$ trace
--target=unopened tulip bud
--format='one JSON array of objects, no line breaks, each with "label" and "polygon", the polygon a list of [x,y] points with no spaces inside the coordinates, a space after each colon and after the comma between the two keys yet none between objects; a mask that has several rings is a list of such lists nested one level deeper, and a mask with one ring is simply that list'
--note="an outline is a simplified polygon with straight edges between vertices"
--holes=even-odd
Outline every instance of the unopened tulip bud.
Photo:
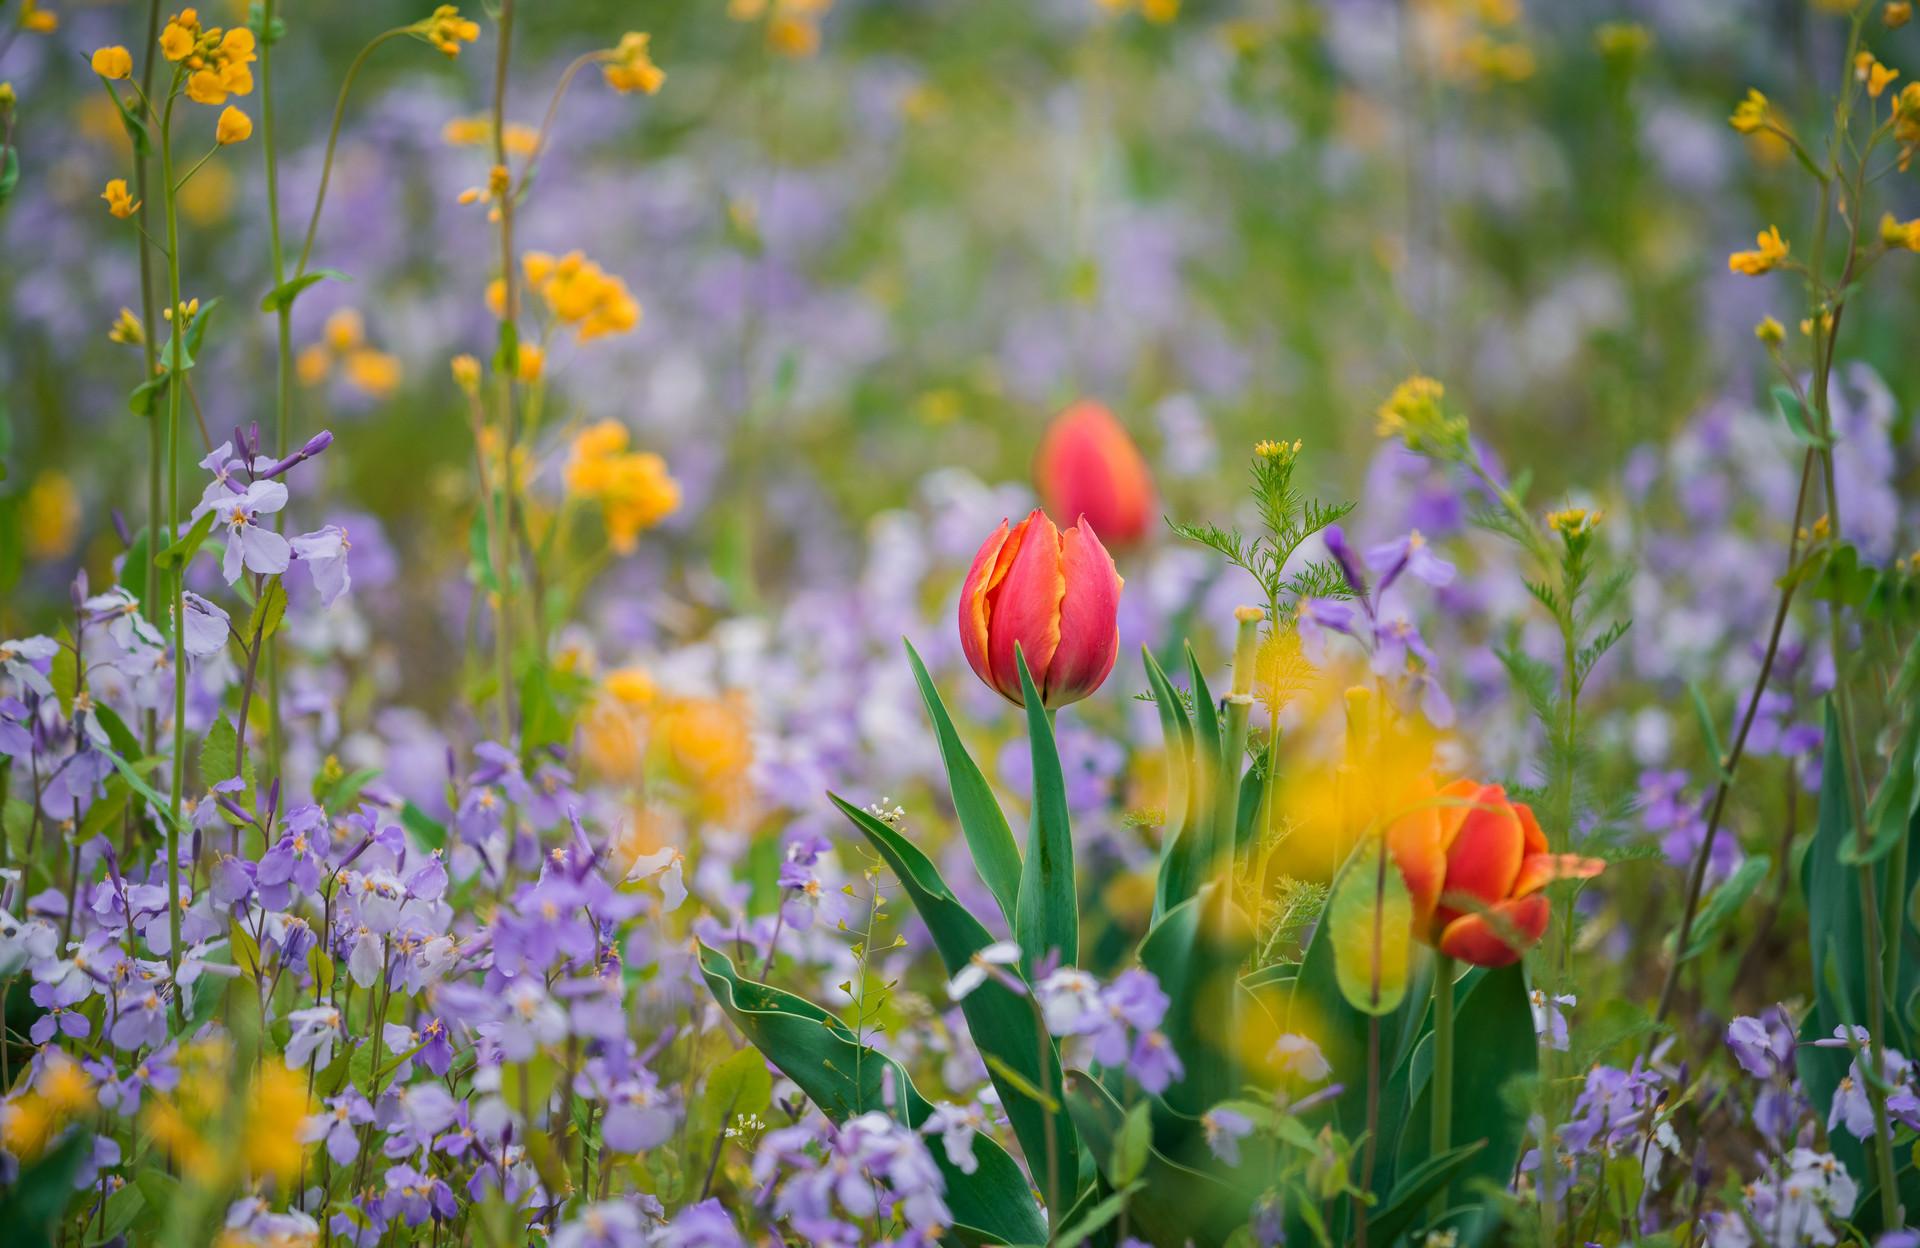
[{"label": "unopened tulip bud", "polygon": [[1127,432],[1104,406],[1090,401],[1072,404],[1055,419],[1042,442],[1035,463],[1036,478],[1045,508],[1051,514],[1072,522],[1084,517],[1102,540],[1124,546],[1142,538],[1152,524],[1155,501],[1152,480],[1143,456]]}]

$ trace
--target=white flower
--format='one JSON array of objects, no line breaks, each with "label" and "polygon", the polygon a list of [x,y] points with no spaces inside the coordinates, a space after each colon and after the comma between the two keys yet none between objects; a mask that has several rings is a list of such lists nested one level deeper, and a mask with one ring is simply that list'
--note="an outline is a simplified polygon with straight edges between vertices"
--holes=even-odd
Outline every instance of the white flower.
[{"label": "white flower", "polygon": [[961,1000],[981,986],[987,979],[990,967],[1012,965],[1018,962],[1021,955],[1020,947],[1012,941],[998,941],[971,954],[968,964],[953,976],[947,988],[952,1000]]}]

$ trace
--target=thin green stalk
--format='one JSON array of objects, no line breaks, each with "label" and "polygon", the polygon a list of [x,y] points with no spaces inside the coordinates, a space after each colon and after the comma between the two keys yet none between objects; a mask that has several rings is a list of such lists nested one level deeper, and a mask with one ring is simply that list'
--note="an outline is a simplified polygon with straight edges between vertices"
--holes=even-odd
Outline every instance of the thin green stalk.
[{"label": "thin green stalk", "polygon": [[[514,737],[512,701],[512,588],[515,559],[513,553],[515,522],[514,448],[518,437],[515,386],[517,363],[519,294],[516,280],[513,249],[514,195],[503,194],[498,202],[501,279],[503,287],[501,349],[495,363],[496,385],[501,417],[501,485],[499,514],[489,517],[497,534],[496,570],[499,598],[496,614],[495,650],[499,684],[499,709],[503,742]],[[498,46],[495,68],[492,119],[495,164],[507,168],[505,107],[514,13],[514,0],[502,0],[497,20]]]},{"label": "thin green stalk", "polygon": [[[136,211],[139,240],[139,261],[144,372],[141,383],[151,381],[157,369],[157,324],[152,267],[152,243],[148,229],[148,151],[136,147],[134,169],[139,206]],[[144,613],[152,619],[159,594],[158,554],[161,548],[162,457],[165,452],[163,428],[158,410],[148,411],[147,552],[141,605]],[[141,101],[150,100],[159,36],[160,0],[150,0],[141,81]],[[143,748],[149,755],[156,749],[158,731],[158,712],[149,708],[143,717]]]},{"label": "thin green stalk", "polygon": [[[287,280],[280,217],[275,116],[273,101],[273,28],[276,18],[277,0],[264,0],[262,31],[259,54],[261,71],[261,143],[264,155],[271,263],[275,290],[280,289]],[[291,302],[282,298],[276,310],[276,379],[275,406],[276,454],[287,454],[291,446],[291,394],[293,365],[290,328]],[[278,635],[269,639],[265,657],[268,710],[268,745],[270,762],[275,773],[279,772],[281,751],[280,646]],[[276,531],[284,533],[288,515],[284,508],[275,515]]]},{"label": "thin green stalk", "polygon": [[[165,222],[169,306],[172,311],[170,378],[168,385],[167,512],[171,524],[177,526],[180,515],[179,488],[180,414],[183,385],[182,355],[186,328],[182,314],[177,207],[172,159],[170,127],[178,82],[170,90],[161,120],[159,137]],[[168,962],[175,979],[174,1004],[176,1016],[184,1025],[184,1003],[176,985],[181,939],[179,828],[185,773],[187,655],[184,640],[184,565],[176,565],[173,574],[174,704],[170,794],[167,832],[169,937]]]},{"label": "thin green stalk", "polygon": [[295,271],[296,277],[306,272],[330,181],[332,164],[347,102],[355,78],[374,50],[389,40],[411,33],[411,27],[400,27],[383,32],[365,45],[348,67],[334,109],[323,159],[322,174]]},{"label": "thin green stalk", "polygon": [[[1438,1157],[1450,1150],[1452,1129],[1452,1091],[1455,1035],[1454,1012],[1454,958],[1437,952],[1433,987],[1433,1064],[1430,1079],[1430,1157]],[[1429,1203],[1429,1221],[1436,1221],[1447,1209],[1447,1187],[1443,1184]],[[1550,1148],[1550,1143],[1543,1143],[1543,1149]]]},{"label": "thin green stalk", "polygon": [[1234,611],[1237,624],[1230,695],[1226,700],[1224,732],[1219,768],[1213,835],[1214,864],[1210,864],[1210,875],[1217,872],[1224,886],[1224,899],[1232,899],[1235,867],[1241,768],[1245,755],[1257,660],[1257,634],[1264,613],[1259,607],[1243,606]]}]

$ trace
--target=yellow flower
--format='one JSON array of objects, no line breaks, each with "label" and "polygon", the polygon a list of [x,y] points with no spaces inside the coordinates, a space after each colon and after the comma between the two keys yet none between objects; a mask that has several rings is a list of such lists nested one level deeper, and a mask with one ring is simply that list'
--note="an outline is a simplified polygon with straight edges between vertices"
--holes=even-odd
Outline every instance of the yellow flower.
[{"label": "yellow flower", "polygon": [[198,20],[194,10],[189,9],[169,20],[160,37],[160,47],[165,58],[171,62],[180,62],[193,52],[198,36]]},{"label": "yellow flower", "polygon": [[[471,146],[490,145],[492,141],[492,120],[484,114],[450,119],[442,128],[442,140],[450,146]],[[512,155],[526,156],[533,151],[538,139],[538,130],[520,123],[506,123],[502,135],[507,152]]]},{"label": "yellow flower", "polygon": [[229,145],[246,141],[252,135],[253,125],[249,116],[235,106],[227,106],[219,117],[216,129],[216,142],[221,145]]},{"label": "yellow flower", "polygon": [[649,50],[650,35],[640,32],[627,32],[612,53],[613,58],[603,68],[603,76],[608,85],[622,93],[640,92],[651,95],[659,90],[666,76],[651,60]]},{"label": "yellow flower", "polygon": [[25,496],[23,523],[26,549],[30,558],[43,561],[62,558],[73,550],[81,514],[79,495],[70,479],[60,471],[49,469],[36,478]]},{"label": "yellow flower", "polygon": [[1750,88],[1746,98],[1738,104],[1729,119],[1729,124],[1738,132],[1744,134],[1754,134],[1768,125],[1771,119],[1769,101],[1759,90]]},{"label": "yellow flower", "polygon": [[1578,507],[1571,507],[1548,513],[1545,519],[1548,527],[1568,540],[1588,535],[1599,525],[1605,513]]},{"label": "yellow flower", "polygon": [[738,795],[739,785],[752,761],[753,753],[747,709],[741,698],[675,698],[656,714],[652,738],[671,774],[696,790],[709,806],[724,806]]},{"label": "yellow flower", "polygon": [[1757,250],[1731,253],[1728,261],[1730,271],[1750,276],[1757,276],[1773,271],[1786,261],[1790,247],[1782,238],[1777,227],[1771,227],[1757,236]]},{"label": "yellow flower", "polygon": [[364,321],[356,309],[342,308],[331,314],[325,323],[323,332],[326,343],[332,351],[343,354],[362,345],[364,341]]},{"label": "yellow flower", "polygon": [[606,420],[587,427],[575,437],[563,477],[568,493],[600,504],[612,547],[622,555],[635,549],[639,533],[659,523],[679,507],[680,491],[660,455],[628,451],[628,430],[616,420]]},{"label": "yellow flower", "polygon": [[1633,22],[1604,22],[1595,31],[1595,46],[1604,57],[1620,60],[1631,60],[1645,54],[1652,47],[1654,40],[1653,34],[1646,26]]},{"label": "yellow flower", "polygon": [[1784,329],[1780,322],[1770,315],[1764,317],[1755,327],[1755,335],[1758,340],[1771,347],[1778,346],[1784,341]]},{"label": "yellow flower", "polygon": [[306,1119],[310,1107],[304,1076],[275,1061],[261,1064],[253,1084],[243,1131],[242,1147],[248,1171],[256,1177],[272,1177],[284,1183],[298,1175],[305,1151],[297,1132],[289,1127]]},{"label": "yellow flower", "polygon": [[116,178],[108,181],[100,197],[107,202],[110,213],[117,218],[125,219],[133,215],[140,205],[140,201],[132,199],[125,179]]},{"label": "yellow flower", "polygon": [[632,330],[642,317],[641,308],[620,278],[609,274],[576,250],[556,259],[536,251],[522,257],[529,287],[541,296],[556,319],[574,329],[581,342]]},{"label": "yellow flower", "polygon": [[1143,18],[1150,23],[1159,24],[1169,24],[1178,18],[1181,6],[1181,0],[1140,0],[1140,11]]},{"label": "yellow flower", "polygon": [[144,327],[138,316],[130,309],[123,306],[108,335],[110,341],[126,345],[142,345],[145,341]]},{"label": "yellow flower", "polygon": [[1465,418],[1448,414],[1442,404],[1445,389],[1436,379],[1416,374],[1401,382],[1376,412],[1378,436],[1398,438],[1410,449],[1420,452],[1448,455],[1463,453],[1467,446],[1467,423]]},{"label": "yellow flower", "polygon": [[463,353],[454,356],[450,362],[450,370],[454,380],[461,390],[469,394],[476,393],[480,383],[481,373],[479,361],[473,355]]},{"label": "yellow flower", "polygon": [[1860,51],[1855,58],[1855,74],[1857,79],[1866,83],[1870,97],[1877,99],[1900,72],[1881,63],[1868,51]]},{"label": "yellow flower", "polygon": [[351,385],[373,397],[382,398],[390,396],[398,387],[402,378],[402,368],[398,358],[388,353],[363,347],[345,356],[343,375]]},{"label": "yellow flower", "polygon": [[809,57],[818,51],[820,41],[819,27],[815,22],[789,17],[777,16],[768,22],[767,38],[768,46],[781,55],[793,58]]},{"label": "yellow flower", "polygon": [[461,43],[472,43],[478,40],[479,27],[476,22],[461,17],[457,5],[439,5],[431,15],[414,26],[414,30],[448,57],[458,57]]},{"label": "yellow flower", "polygon": [[537,343],[521,342],[518,348],[518,357],[516,375],[523,383],[532,384],[540,379],[544,371],[545,356],[544,351]]},{"label": "yellow flower", "polygon": [[94,72],[102,78],[113,80],[127,79],[131,76],[133,67],[131,55],[125,47],[115,45],[98,49],[92,54],[91,65]]},{"label": "yellow flower", "polygon": [[1884,215],[1880,223],[1880,236],[1883,242],[1891,247],[1901,247],[1911,250],[1920,251],[1920,218],[1905,222],[1898,221],[1892,214],[1888,213]]},{"label": "yellow flower", "polygon": [[41,34],[50,34],[57,30],[59,25],[59,18],[57,14],[39,7],[36,0],[23,0],[17,20],[18,27],[25,31]]},{"label": "yellow flower", "polygon": [[622,704],[637,709],[643,709],[652,703],[657,693],[657,685],[650,673],[643,667],[629,666],[608,671],[603,683],[607,693]]},{"label": "yellow flower", "polygon": [[296,358],[296,374],[301,384],[308,386],[317,385],[329,375],[332,365],[332,356],[323,344],[312,344],[299,352]]},{"label": "yellow flower", "polygon": [[1912,15],[1912,7],[1909,0],[1889,0],[1882,10],[1884,24],[1890,29],[1896,29],[1907,24]]}]

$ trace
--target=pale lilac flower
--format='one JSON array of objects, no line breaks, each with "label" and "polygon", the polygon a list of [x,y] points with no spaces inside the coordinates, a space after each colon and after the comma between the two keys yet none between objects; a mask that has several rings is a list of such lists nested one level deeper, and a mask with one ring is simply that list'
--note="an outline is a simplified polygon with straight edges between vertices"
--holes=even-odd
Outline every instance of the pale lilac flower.
[{"label": "pale lilac flower", "polygon": [[1309,1082],[1321,1082],[1330,1076],[1331,1068],[1316,1043],[1308,1037],[1292,1033],[1281,1034],[1274,1044],[1270,1057],[1282,1072]]},{"label": "pale lilac flower", "polygon": [[1550,996],[1540,989],[1533,989],[1530,994],[1530,1006],[1536,1035],[1542,1038],[1550,1048],[1565,1052],[1569,1046],[1569,1029],[1565,1011],[1577,1005],[1577,997],[1571,994]]},{"label": "pale lilac flower", "polygon": [[284,1060],[288,1068],[297,1070],[307,1065],[310,1059],[324,1068],[330,1060],[334,1044],[341,1038],[341,1011],[331,1006],[321,1005],[292,1011],[286,1017],[295,1026],[285,1049]]},{"label": "pale lilac flower", "polygon": [[230,635],[230,617],[226,611],[197,594],[188,591],[184,593],[183,601],[184,643],[189,656],[198,659],[208,658],[221,652],[225,647]]},{"label": "pale lilac flower", "polygon": [[351,578],[348,563],[348,553],[351,547],[344,530],[333,524],[318,530],[292,538],[289,544],[293,557],[305,564],[320,595],[323,607],[329,607],[350,588]]},{"label": "pale lilac flower", "polygon": [[932,1112],[919,1129],[926,1134],[938,1134],[941,1138],[948,1161],[963,1173],[972,1174],[979,1168],[974,1146],[976,1135],[989,1129],[984,1113],[977,1104],[962,1106],[943,1102],[935,1104]]},{"label": "pale lilac flower", "polygon": [[949,996],[956,1001],[963,999],[985,983],[990,974],[1003,981],[1008,978],[1007,973],[995,969],[1015,965],[1022,955],[1019,946],[1013,942],[1003,940],[991,944],[973,953],[968,963],[953,976],[948,985]]},{"label": "pale lilac flower", "polygon": [[1227,1105],[1219,1105],[1201,1115],[1207,1145],[1214,1157],[1230,1167],[1237,1167],[1240,1163],[1240,1141],[1252,1132],[1254,1124],[1248,1115]]},{"label": "pale lilac flower", "polygon": [[215,502],[213,508],[226,533],[226,547],[223,564],[223,574],[228,584],[236,583],[244,569],[261,575],[277,575],[285,572],[289,565],[291,550],[286,538],[258,521],[262,517],[279,511],[286,505],[288,493],[284,485],[276,481],[254,481],[239,495],[230,495]]},{"label": "pale lilac flower", "polygon": [[44,635],[0,642],[0,671],[13,678],[26,688],[45,698],[53,696],[53,690],[46,674],[41,671],[38,664],[49,661],[60,651],[59,642]]},{"label": "pale lilac flower", "polygon": [[359,1128],[375,1119],[373,1108],[358,1090],[350,1085],[339,1094],[325,1101],[326,1109],[306,1118],[300,1126],[298,1137],[302,1144],[311,1144],[323,1141],[335,1165],[344,1166],[351,1164],[359,1154]]}]

